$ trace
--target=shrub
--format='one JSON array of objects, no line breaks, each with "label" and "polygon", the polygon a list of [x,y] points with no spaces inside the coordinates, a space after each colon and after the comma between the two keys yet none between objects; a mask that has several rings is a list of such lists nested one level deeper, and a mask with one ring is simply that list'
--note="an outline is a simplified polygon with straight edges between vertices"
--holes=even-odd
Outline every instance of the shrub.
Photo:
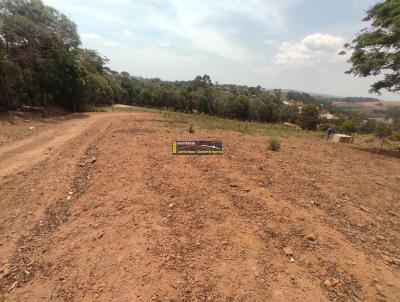
[{"label": "shrub", "polygon": [[378,122],[375,129],[375,133],[378,137],[383,138],[384,138],[391,135],[393,131],[391,125],[382,122]]},{"label": "shrub", "polygon": [[370,137],[365,138],[364,142],[367,143],[372,143],[374,141],[374,137],[368,136]]},{"label": "shrub", "polygon": [[357,132],[359,128],[359,127],[358,123],[354,120],[350,119],[352,120],[347,120],[342,123],[338,128],[338,132],[347,134],[349,135]]},{"label": "shrub", "polygon": [[189,133],[195,133],[195,132],[193,124],[190,124],[190,126],[188,130]]},{"label": "shrub", "polygon": [[380,139],[381,137],[381,143],[380,148],[382,149],[386,137],[390,136],[392,133],[393,131],[392,126],[382,122],[378,122],[375,129],[375,133]]},{"label": "shrub", "polygon": [[396,131],[398,132],[393,132],[389,137],[389,138],[391,141],[400,142],[400,131]]},{"label": "shrub", "polygon": [[377,124],[375,120],[371,119],[369,119],[361,125],[360,128],[361,133],[368,134],[373,133],[375,132],[376,124]]},{"label": "shrub", "polygon": [[274,137],[270,137],[272,138],[269,138],[268,142],[268,146],[269,150],[274,151],[279,151],[281,146],[281,144],[280,140]]},{"label": "shrub", "polygon": [[320,120],[319,119],[319,111],[317,107],[312,105],[306,105],[303,109],[301,114],[300,117],[301,128],[309,130],[315,130]]}]

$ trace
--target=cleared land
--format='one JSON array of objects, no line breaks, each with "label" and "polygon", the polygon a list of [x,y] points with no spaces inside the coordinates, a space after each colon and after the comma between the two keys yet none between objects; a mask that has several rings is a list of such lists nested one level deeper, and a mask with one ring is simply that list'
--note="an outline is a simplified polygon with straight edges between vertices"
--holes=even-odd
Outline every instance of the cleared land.
[{"label": "cleared land", "polygon": [[[265,131],[255,124],[221,125],[213,129],[217,120],[205,122],[208,126],[189,135],[185,117],[147,112],[97,113],[77,115],[52,122],[50,126],[21,137],[0,147],[0,300],[9,301],[400,301],[400,159],[394,152],[376,153],[371,150],[326,143],[311,133],[303,135],[268,126]],[[170,154],[172,139],[223,139],[225,150],[224,156],[204,157],[175,157]],[[266,137],[268,133],[283,134],[281,152],[267,151]],[[4,135],[16,126],[3,126],[1,130]],[[232,131],[235,125],[244,131]]]}]

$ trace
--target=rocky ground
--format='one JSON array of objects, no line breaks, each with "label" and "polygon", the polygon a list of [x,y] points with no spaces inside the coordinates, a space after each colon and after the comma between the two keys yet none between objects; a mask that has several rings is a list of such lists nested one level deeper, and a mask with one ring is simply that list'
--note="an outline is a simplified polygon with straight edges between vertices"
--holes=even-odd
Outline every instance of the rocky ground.
[{"label": "rocky ground", "polygon": [[[0,301],[400,301],[400,158],[391,153],[381,154],[349,146],[335,145],[316,139],[284,139],[280,152],[268,151],[265,137],[225,131],[196,129],[195,134],[188,134],[186,125],[170,125],[161,115],[153,113],[96,113],[62,119],[41,130],[0,146]],[[172,139],[224,140],[224,155],[197,157],[171,155]],[[10,131],[2,125],[2,133]]]}]

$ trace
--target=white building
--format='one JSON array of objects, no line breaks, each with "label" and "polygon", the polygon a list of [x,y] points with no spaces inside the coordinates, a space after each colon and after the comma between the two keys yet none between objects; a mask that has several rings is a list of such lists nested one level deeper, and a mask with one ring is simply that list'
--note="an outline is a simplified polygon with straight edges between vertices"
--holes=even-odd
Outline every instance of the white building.
[{"label": "white building", "polygon": [[330,113],[323,113],[325,114],[321,114],[320,117],[321,118],[323,118],[329,120],[337,119],[337,117]]}]

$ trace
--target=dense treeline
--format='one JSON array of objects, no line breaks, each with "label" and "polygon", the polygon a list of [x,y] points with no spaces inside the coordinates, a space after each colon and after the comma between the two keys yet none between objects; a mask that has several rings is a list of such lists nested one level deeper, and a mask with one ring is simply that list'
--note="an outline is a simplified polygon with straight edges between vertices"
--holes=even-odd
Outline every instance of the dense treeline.
[{"label": "dense treeline", "polygon": [[81,66],[78,55],[80,42],[75,25],[65,16],[45,5],[40,1],[11,1],[5,0],[0,2],[0,81],[1,85],[0,96],[1,105],[7,108],[15,108],[21,104],[38,105],[43,105],[54,102],[67,107],[78,107],[83,91],[83,79],[84,71]]},{"label": "dense treeline", "polygon": [[227,118],[233,118],[247,120],[253,120],[275,122],[284,120],[295,122],[298,118],[298,108],[293,106],[288,106],[283,104],[283,95],[281,91],[277,90],[270,92],[264,90],[260,87],[252,87],[232,85],[214,85],[208,75],[198,76],[192,81],[168,82],[162,81],[158,79],[139,79],[131,77],[125,72],[121,73],[122,81],[122,86],[126,91],[130,91],[121,102],[127,104],[131,104],[152,107],[161,107],[177,111],[188,112],[200,112]]},{"label": "dense treeline", "polygon": [[104,104],[122,99],[126,93],[121,86],[121,79],[117,74],[106,67],[107,60],[103,58],[94,51],[78,48],[81,44],[76,25],[65,16],[49,6],[45,6],[40,0],[1,0],[0,6],[0,107],[14,109],[22,105],[43,106],[50,104],[57,104],[74,111],[83,110],[88,103]]}]

